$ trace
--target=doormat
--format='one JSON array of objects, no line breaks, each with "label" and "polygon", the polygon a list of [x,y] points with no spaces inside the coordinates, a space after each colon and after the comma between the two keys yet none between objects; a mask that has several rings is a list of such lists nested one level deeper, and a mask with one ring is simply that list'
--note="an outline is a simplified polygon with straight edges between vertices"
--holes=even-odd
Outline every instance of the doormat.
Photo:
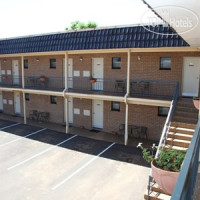
[{"label": "doormat", "polygon": [[92,129],[91,128],[90,132],[95,132],[96,133],[100,132],[100,130]]}]

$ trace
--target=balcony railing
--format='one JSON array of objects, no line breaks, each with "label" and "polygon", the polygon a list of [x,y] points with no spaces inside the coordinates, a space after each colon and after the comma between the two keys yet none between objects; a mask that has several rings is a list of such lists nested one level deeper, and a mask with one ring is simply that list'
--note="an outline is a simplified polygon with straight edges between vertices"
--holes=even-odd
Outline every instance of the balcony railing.
[{"label": "balcony railing", "polygon": [[[116,78],[97,78],[92,80],[88,77],[69,77],[68,80],[68,84],[69,92],[75,92],[92,93],[112,95],[117,95],[122,96],[126,94],[127,90],[127,83],[126,79]],[[153,97],[153,98],[157,97],[159,98],[164,97],[172,99],[176,86],[176,82],[172,81],[152,80],[145,80],[131,79],[130,84],[130,96],[133,97]],[[65,81],[64,77],[40,76],[24,76],[25,84],[25,88],[30,89],[46,90],[61,91],[65,88]],[[20,76],[6,75],[2,75],[0,78],[0,87],[16,87],[20,88],[22,85],[22,79]]]},{"label": "balcony railing", "polygon": [[62,91],[65,87],[64,77],[55,77],[37,76],[27,76],[24,78],[25,82],[25,88],[30,89],[50,90],[57,91]]},{"label": "balcony railing", "polygon": [[1,75],[0,78],[0,86],[3,87],[10,87],[19,88],[23,85],[20,84],[22,83],[21,78],[20,76],[8,75]]},{"label": "balcony railing", "polygon": [[179,176],[174,190],[172,195],[171,200],[193,200],[194,191],[198,172],[199,159],[200,139],[200,120],[199,120],[196,127],[191,143],[187,151],[187,153]]}]

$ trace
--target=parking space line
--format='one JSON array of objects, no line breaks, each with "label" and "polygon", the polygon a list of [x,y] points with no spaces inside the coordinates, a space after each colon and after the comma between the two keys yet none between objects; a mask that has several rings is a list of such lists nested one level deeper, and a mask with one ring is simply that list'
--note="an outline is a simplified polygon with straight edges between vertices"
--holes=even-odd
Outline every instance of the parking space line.
[{"label": "parking space line", "polygon": [[0,147],[2,147],[15,142],[23,139],[24,138],[26,138],[32,135],[36,134],[45,130],[47,129],[45,128],[42,129],[37,131],[36,131],[25,136],[19,136],[21,137],[14,140],[8,142],[0,145]]},{"label": "parking space line", "polygon": [[76,135],[73,136],[55,145],[51,147],[46,149],[43,151],[39,153],[34,155],[27,159],[12,166],[8,168],[7,169],[7,170],[11,170],[29,161],[33,159],[42,155],[42,154],[46,154],[45,153],[54,149],[66,142],[78,136]]},{"label": "parking space line", "polygon": [[110,145],[105,149],[93,158],[86,163],[81,167],[75,171],[69,176],[65,179],[53,187],[52,186],[52,190],[55,190],[56,189],[68,181],[74,176],[89,165],[93,162],[104,153],[112,147],[115,143],[113,143]]},{"label": "parking space line", "polygon": [[11,127],[16,126],[22,123],[15,123],[17,124],[13,124],[2,128],[0,128],[0,130],[3,130]]}]

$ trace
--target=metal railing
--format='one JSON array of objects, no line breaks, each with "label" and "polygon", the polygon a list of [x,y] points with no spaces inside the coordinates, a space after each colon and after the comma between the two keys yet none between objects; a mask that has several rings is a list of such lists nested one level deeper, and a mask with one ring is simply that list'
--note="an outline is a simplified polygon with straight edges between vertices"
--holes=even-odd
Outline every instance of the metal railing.
[{"label": "metal railing", "polygon": [[181,169],[180,174],[178,178],[177,182],[172,195],[171,200],[193,200],[193,196],[195,187],[196,180],[198,172],[199,159],[200,139],[200,120],[199,120],[196,127],[191,143],[187,151],[187,153]]},{"label": "metal railing", "polygon": [[147,80],[131,79],[130,84],[130,96],[134,97],[135,96],[139,96],[152,97],[150,96],[157,97],[166,97],[171,98],[173,97],[177,82],[173,81],[157,80]]},{"label": "metal railing", "polygon": [[25,83],[25,88],[28,89],[32,89],[49,90],[56,90],[61,91],[63,90],[65,86],[64,77],[60,77],[42,76],[26,76],[24,77]]},{"label": "metal railing", "polygon": [[69,78],[68,84],[69,88],[72,91],[77,92],[81,91],[86,92],[90,92],[94,93],[94,92],[110,94],[119,94],[124,95],[126,92],[126,79],[114,78],[97,78],[91,79],[88,77],[72,77],[74,78]]},{"label": "metal railing", "polygon": [[166,142],[167,135],[170,125],[171,121],[173,117],[174,113],[178,98],[179,94],[179,84],[177,81],[174,94],[168,114],[164,127],[162,133],[160,141],[158,147],[155,157],[156,158],[158,157],[160,149],[161,149]]},{"label": "metal railing", "polygon": [[3,87],[11,87],[20,88],[22,85],[22,80],[20,76],[10,75],[1,75],[0,78],[0,86]]},{"label": "metal railing", "polygon": [[[68,84],[69,92],[83,92],[87,93],[88,92],[92,93],[107,94],[120,95],[122,96],[126,94],[127,86],[127,80],[122,78],[98,78],[92,79],[92,81],[90,77],[68,77]],[[176,84],[174,81],[152,80],[145,80],[131,79],[130,84],[130,97],[164,97],[173,98],[174,91]],[[65,77],[57,77],[41,75],[39,76],[24,76],[25,88],[30,89],[50,90],[59,91],[63,90],[65,86]],[[1,75],[0,78],[0,86],[5,87],[16,87],[20,88],[22,85],[22,76],[5,75]]]}]

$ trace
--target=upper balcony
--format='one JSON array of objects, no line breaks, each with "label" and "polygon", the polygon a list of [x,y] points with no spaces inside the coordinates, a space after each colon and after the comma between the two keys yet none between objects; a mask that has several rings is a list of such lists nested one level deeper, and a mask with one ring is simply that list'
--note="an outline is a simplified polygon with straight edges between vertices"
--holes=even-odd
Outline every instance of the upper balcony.
[{"label": "upper balcony", "polygon": [[[126,79],[116,78],[105,78],[101,79],[101,78],[92,79],[88,77],[81,78],[79,77],[68,77],[68,90],[69,92],[89,94],[111,95],[114,96],[124,96],[127,91],[127,83]],[[172,99],[176,86],[176,82],[174,81],[152,80],[148,80],[130,79],[130,96],[134,97],[164,99]],[[57,91],[63,91],[65,87],[65,77],[57,77],[35,76],[25,76],[24,80],[26,89],[44,90]],[[8,75],[4,75],[0,77],[0,87],[21,88],[22,86],[22,78],[18,76]]]}]

